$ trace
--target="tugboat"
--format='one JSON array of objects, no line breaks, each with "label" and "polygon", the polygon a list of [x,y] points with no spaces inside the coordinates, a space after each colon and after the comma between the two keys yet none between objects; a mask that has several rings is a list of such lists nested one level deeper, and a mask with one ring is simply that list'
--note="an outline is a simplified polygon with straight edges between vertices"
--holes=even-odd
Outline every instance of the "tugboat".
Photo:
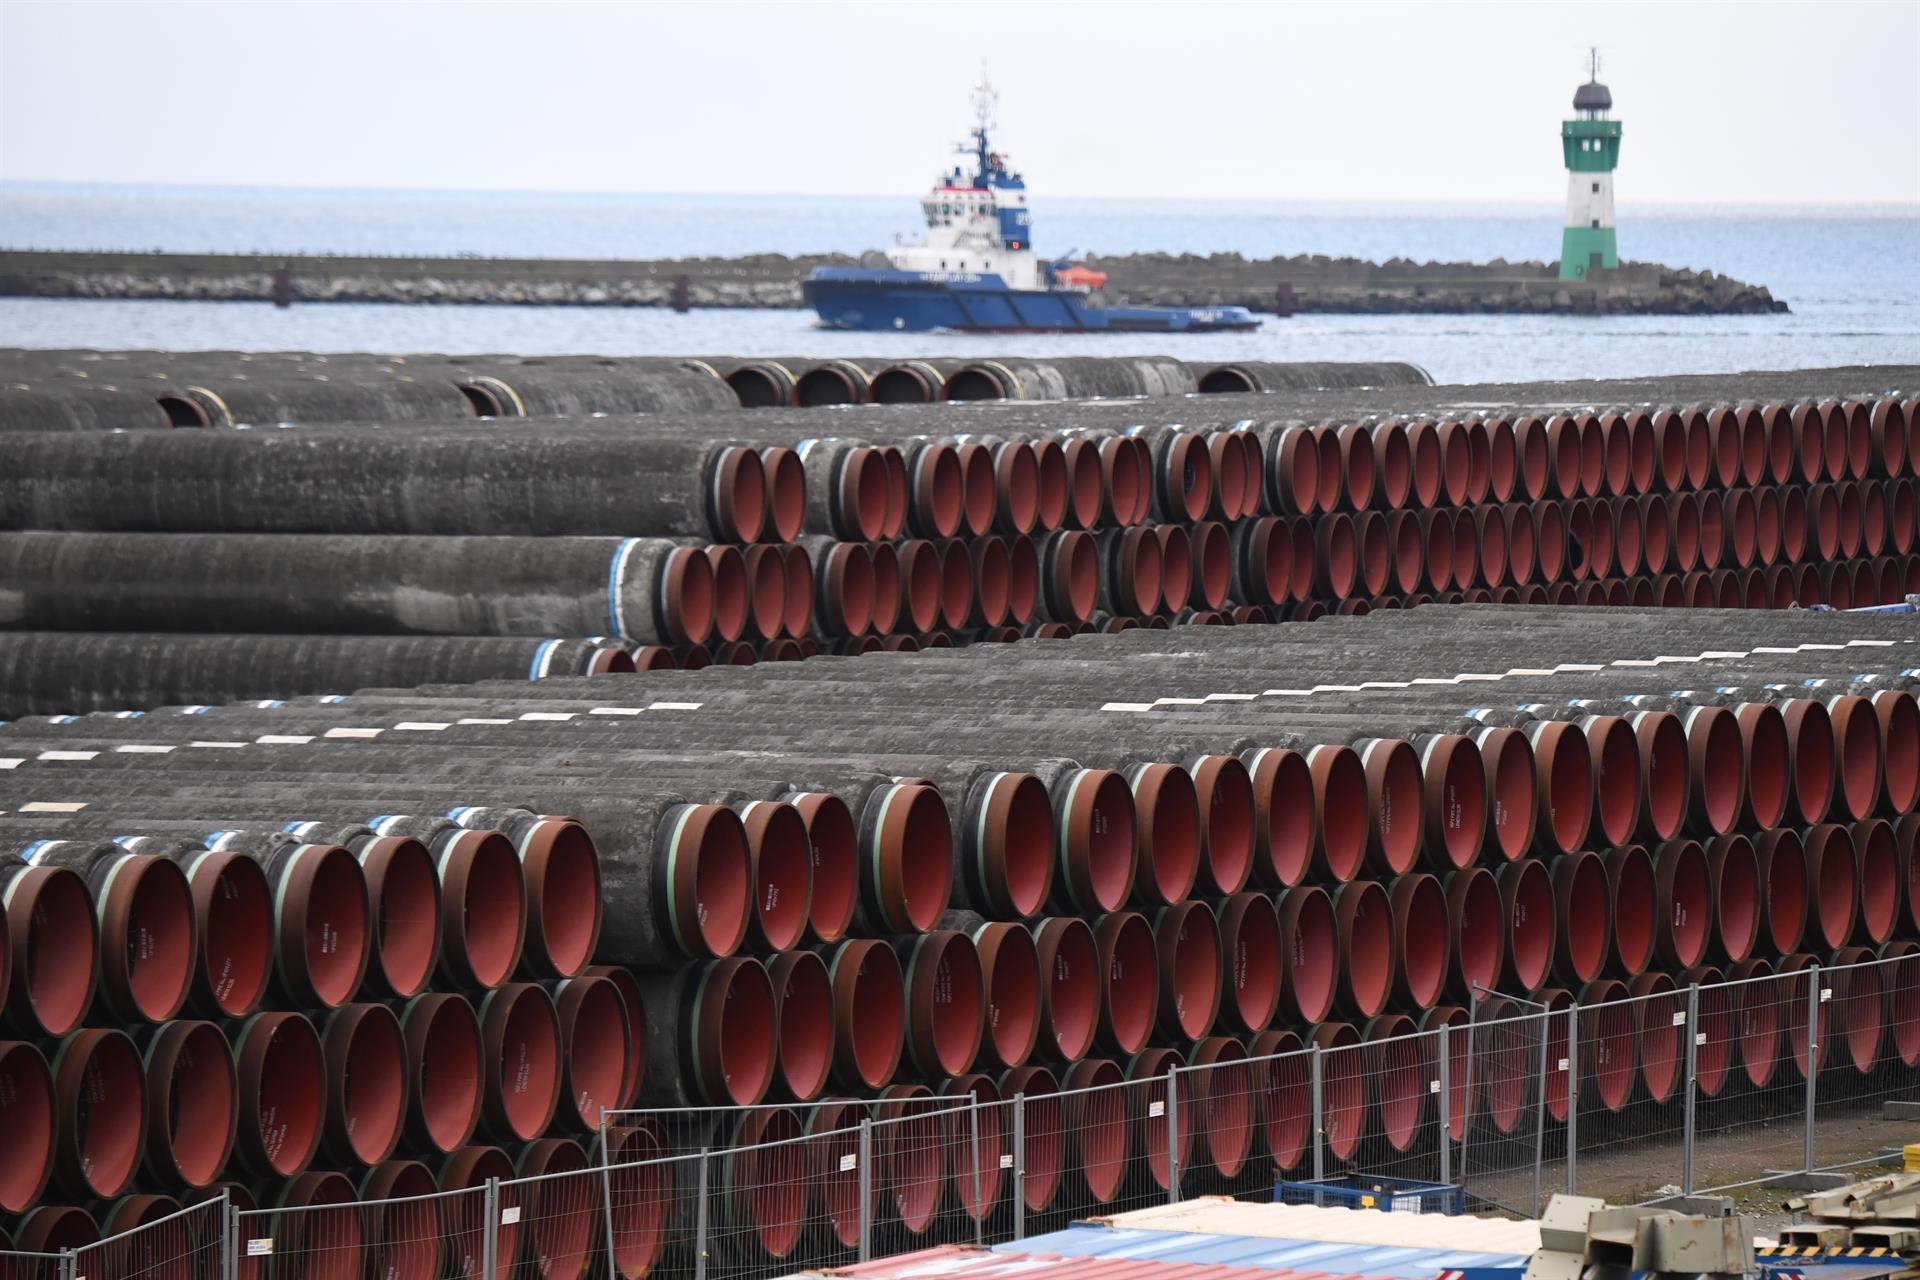
[{"label": "tugboat", "polygon": [[1105,283],[1106,275],[1063,261],[1043,260],[1033,251],[1025,182],[988,143],[996,95],[983,75],[972,90],[976,122],[970,142],[957,148],[974,159],[970,178],[959,165],[942,175],[921,203],[927,231],[923,243],[899,245],[886,252],[891,268],[817,268],[803,284],[803,296],[825,327],[866,331],[1203,333],[1257,329],[1260,321],[1245,307],[1133,308],[1096,305],[1090,295]]}]

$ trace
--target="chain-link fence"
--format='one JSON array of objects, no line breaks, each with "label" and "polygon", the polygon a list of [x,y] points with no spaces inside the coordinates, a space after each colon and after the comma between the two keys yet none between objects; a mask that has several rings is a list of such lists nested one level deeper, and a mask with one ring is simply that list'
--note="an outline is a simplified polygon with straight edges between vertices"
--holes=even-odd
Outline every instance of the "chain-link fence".
[{"label": "chain-link fence", "polygon": [[1051,1231],[1072,1221],[1202,1195],[1339,1201],[1354,1190],[1438,1185],[1467,1210],[1533,1215],[1549,1193],[1565,1188],[1624,1202],[1753,1186],[1871,1162],[1899,1149],[1920,1082],[1920,948],[1897,943],[1824,966],[1805,956],[1736,966],[1731,980],[1678,986],[1661,977],[1591,983],[1578,1004],[1549,991],[1541,1003],[1495,994],[1413,1019],[1390,1013],[1368,1023],[1200,1041],[1186,1053],[1148,1049],[1126,1063],[1097,1059],[956,1081],[942,1094],[903,1084],[874,1100],[610,1113],[590,1153],[567,1141],[531,1144],[516,1166],[485,1147],[460,1169],[386,1165],[357,1187],[340,1173],[308,1173],[288,1184],[274,1207],[241,1211],[222,1195],[182,1209],[163,1196],[116,1203],[105,1239],[68,1249],[0,1253],[0,1273],[17,1280],[742,1280],[839,1265],[941,1243],[997,1244]]}]

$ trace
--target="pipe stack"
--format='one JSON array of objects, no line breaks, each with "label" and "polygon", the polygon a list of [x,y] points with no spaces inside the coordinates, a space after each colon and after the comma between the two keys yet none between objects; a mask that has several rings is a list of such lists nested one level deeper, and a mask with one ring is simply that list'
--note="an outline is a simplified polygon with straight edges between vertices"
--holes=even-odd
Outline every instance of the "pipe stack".
[{"label": "pipe stack", "polygon": [[1155,357],[994,358],[981,360],[787,357],[653,357],[271,353],[0,349],[9,388],[0,405],[0,431],[258,425],[291,422],[428,420],[463,413],[498,418],[872,404],[929,404],[946,401],[1177,397],[1206,392],[1426,384],[1425,372],[1406,364],[1256,363],[1215,366]]},{"label": "pipe stack", "polygon": [[[1308,1044],[1335,1063],[1327,1150],[1339,1164],[1432,1141],[1431,1101],[1407,1089],[1409,1032],[1578,1002],[1596,1061],[1583,1061],[1582,1098],[1645,1128],[1676,1106],[1670,1040],[1647,1009],[1688,985],[1911,952],[1920,930],[1910,865],[1920,823],[1920,670],[1905,617],[1460,606],[1270,628],[1208,628],[682,672],[365,690],[348,696],[16,720],[0,728],[9,809],[0,836],[24,855],[7,890],[15,988],[8,1017],[52,1069],[52,1146],[78,1140],[58,1086],[62,1061],[141,1075],[138,1038],[114,1068],[115,1025],[165,1022],[188,1006],[228,1018],[243,1119],[233,1158],[272,1195],[286,1172],[249,1132],[248,1080],[312,1095],[316,1149],[341,1169],[373,1153],[329,1144],[333,1024],[293,1010],[356,1009],[420,972],[422,943],[374,936],[373,921],[438,920],[436,976],[400,1010],[402,1056],[417,1043],[407,1020],[430,988],[472,993],[484,1044],[566,1020],[566,979],[607,978],[603,1030],[530,1057],[534,1083],[589,1069],[605,1082],[593,1098],[757,1107],[715,1146],[840,1128],[843,1096],[904,1108],[927,1094],[1029,1099],[1028,1209],[1117,1196],[1166,1178],[1165,1130],[1078,1088],[1251,1060],[1243,1085],[1186,1093],[1193,1152],[1229,1188],[1300,1167],[1298,1080],[1259,1065]],[[89,896],[149,894],[174,905],[98,911],[100,978],[91,1004],[39,947],[75,945],[13,908],[14,883],[47,895],[58,881],[86,923]],[[1005,1205],[1005,1183],[970,1202],[932,1131],[889,1152],[889,1212],[915,1237],[933,1230],[945,1207]],[[1891,1081],[1911,1074],[1887,986],[1852,984],[1833,1015],[1846,1034],[1814,1069]],[[1521,1106],[1499,1037],[1481,1041],[1453,1115],[1462,1135],[1508,1133]],[[488,1073],[476,1123],[502,1149],[584,1116]],[[256,916],[260,1004],[222,1007],[209,947],[233,947],[244,915]],[[1732,1049],[1717,1098],[1740,1099],[1773,1083],[1792,1017],[1766,1045]],[[424,855],[437,910],[382,908],[401,846]],[[461,1150],[441,1108],[414,1102],[396,1141]],[[644,1035],[637,1069],[599,1052],[619,1010]],[[250,913],[201,885],[214,870],[255,883]],[[108,971],[145,948],[172,977]],[[64,1181],[57,1204],[109,1192]],[[148,1173],[156,1193],[185,1194],[177,1176]],[[306,912],[288,911],[286,885],[306,886]],[[365,940],[316,954],[315,936]],[[793,1247],[769,1222],[764,1253]],[[740,1164],[739,1179],[796,1180]],[[134,1124],[126,1106],[88,1124]]]},{"label": "pipe stack", "polygon": [[[226,431],[0,432],[0,565],[14,590],[0,605],[12,714],[336,692],[362,686],[731,664],[1191,623],[1261,622],[1449,601],[1736,607],[1886,603],[1920,588],[1920,488],[1906,438],[1919,403],[1894,392],[1872,398],[1602,408],[1295,420],[1231,416],[1274,397],[1210,396],[1181,424],[1150,400],[766,414],[743,411],[485,420],[425,419],[392,405],[388,421]],[[614,371],[562,362],[516,374],[523,410],[578,411]],[[420,386],[433,358],[328,357],[329,382],[376,406],[385,389]]]}]

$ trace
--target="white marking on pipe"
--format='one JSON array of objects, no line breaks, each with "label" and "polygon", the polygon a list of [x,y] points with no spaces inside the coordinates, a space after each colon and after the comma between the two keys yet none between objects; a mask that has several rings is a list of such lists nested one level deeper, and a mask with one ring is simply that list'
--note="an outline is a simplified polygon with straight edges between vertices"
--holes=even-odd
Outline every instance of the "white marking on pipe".
[{"label": "white marking on pipe", "polygon": [[240,741],[194,740],[187,745],[198,748],[241,749],[250,744]]},{"label": "white marking on pipe", "polygon": [[118,753],[137,754],[163,754],[172,752],[176,749],[174,745],[156,744],[123,744],[113,749]]},{"label": "white marking on pipe", "polygon": [[377,728],[339,727],[325,731],[324,737],[330,739],[370,739],[379,736],[385,730]]},{"label": "white marking on pipe", "polygon": [[575,713],[567,712],[536,712],[525,712],[518,718],[523,721],[569,721],[575,717]]},{"label": "white marking on pipe", "polygon": [[1153,708],[1153,704],[1143,703],[1109,702],[1100,707],[1102,711],[1117,712],[1150,712]]},{"label": "white marking on pipe", "polygon": [[78,812],[87,807],[87,802],[44,802],[36,801],[20,806],[19,813],[69,813]]},{"label": "white marking on pipe", "polygon": [[80,751],[72,750],[51,750],[41,752],[36,758],[41,761],[86,761],[94,759],[99,753],[91,750]]},{"label": "white marking on pipe", "polygon": [[514,723],[511,719],[501,718],[495,718],[474,717],[472,718],[462,718],[454,723],[461,725],[488,725],[499,726]]},{"label": "white marking on pipe", "polygon": [[397,731],[441,731],[451,726],[446,722],[401,722],[392,727]]},{"label": "white marking on pipe", "polygon": [[589,710],[589,715],[626,716],[636,716],[644,713],[647,708],[637,707],[596,707]]},{"label": "white marking on pipe", "polygon": [[25,762],[23,758],[0,758],[0,769],[13,769]]},{"label": "white marking on pipe", "polygon": [[657,701],[650,704],[648,710],[685,710],[689,711],[701,709],[704,704],[697,702],[665,701]]},{"label": "white marking on pipe", "polygon": [[255,743],[273,745],[302,745],[314,741],[313,735],[268,734],[256,738]]}]

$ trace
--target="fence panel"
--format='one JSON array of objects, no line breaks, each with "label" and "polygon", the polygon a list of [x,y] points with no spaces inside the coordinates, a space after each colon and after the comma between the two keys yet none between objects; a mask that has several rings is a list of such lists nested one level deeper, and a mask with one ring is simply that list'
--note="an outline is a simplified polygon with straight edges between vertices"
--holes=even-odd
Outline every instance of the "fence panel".
[{"label": "fence panel", "polygon": [[181,1210],[168,1197],[135,1197],[122,1202],[121,1210],[144,1219],[118,1233],[73,1251],[72,1275],[90,1280],[220,1280],[225,1202],[217,1198]]},{"label": "fence panel", "polygon": [[[1542,1191],[1541,1166],[1544,1154],[1543,1103],[1550,1016],[1544,1007],[1496,995],[1479,1000],[1467,1024],[1448,1027],[1449,1122],[1461,1134],[1450,1168],[1451,1181],[1466,1188],[1468,1210],[1497,1210],[1533,1217]],[[1464,1084],[1455,1084],[1458,1072],[1465,1075]]]},{"label": "fence panel", "polygon": [[1825,1050],[1816,1079],[1812,1155],[1814,1167],[1829,1169],[1869,1164],[1898,1154],[1903,1144],[1912,1139],[1912,1121],[1886,1119],[1885,1103],[1920,1100],[1920,1084],[1914,1069],[1920,1057],[1920,955],[1901,953],[1887,958],[1821,968],[1821,988],[1826,995]]},{"label": "fence panel", "polygon": [[[489,1233],[489,1188],[475,1187],[456,1191],[366,1202],[342,1201],[248,1211],[236,1214],[235,1260],[241,1280],[357,1280],[363,1273],[386,1280],[413,1280],[417,1277],[443,1277],[447,1280],[482,1280],[496,1239]],[[503,1280],[504,1268],[496,1264],[491,1280]]]},{"label": "fence panel", "polygon": [[1696,1191],[1723,1191],[1763,1183],[1781,1172],[1806,1169],[1807,1064],[1811,1045],[1815,1062],[1827,1056],[1824,1031],[1829,1009],[1818,993],[1827,986],[1825,975],[1811,969],[1779,973],[1765,972],[1698,990],[1695,1034],[1697,1085],[1691,1170]]}]

